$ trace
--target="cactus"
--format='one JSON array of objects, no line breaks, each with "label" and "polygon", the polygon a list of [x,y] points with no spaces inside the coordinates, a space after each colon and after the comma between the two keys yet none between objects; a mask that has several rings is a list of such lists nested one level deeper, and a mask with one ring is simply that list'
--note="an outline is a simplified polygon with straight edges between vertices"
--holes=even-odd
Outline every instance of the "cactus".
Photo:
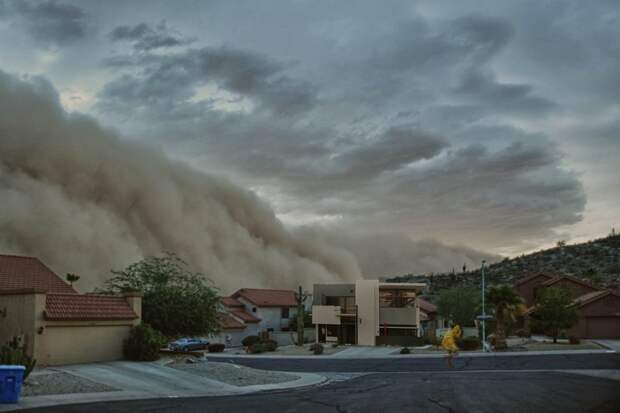
[{"label": "cactus", "polygon": [[3,345],[0,351],[0,364],[9,365],[21,365],[25,367],[23,379],[24,381],[32,371],[36,364],[36,360],[28,355],[25,349],[25,345],[20,345],[20,341],[18,337],[13,337],[10,341]]}]

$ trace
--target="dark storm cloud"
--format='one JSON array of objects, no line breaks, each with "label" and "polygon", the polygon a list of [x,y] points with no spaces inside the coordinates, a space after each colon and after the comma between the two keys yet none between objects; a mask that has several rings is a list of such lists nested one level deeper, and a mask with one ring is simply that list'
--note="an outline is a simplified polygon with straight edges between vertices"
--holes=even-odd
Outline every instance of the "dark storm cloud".
[{"label": "dark storm cloud", "polygon": [[117,27],[107,35],[113,41],[126,41],[133,44],[134,49],[147,51],[155,49],[182,46],[191,43],[194,39],[185,38],[178,33],[168,27],[165,20],[154,26],[144,23],[131,26],[125,25]]},{"label": "dark storm cloud", "polygon": [[82,8],[72,5],[51,0],[44,2],[18,1],[6,1],[0,4],[0,16],[17,16],[34,40],[42,46],[59,46],[75,42],[85,37],[88,24],[88,16]]},{"label": "dark storm cloud", "polygon": [[106,63],[118,67],[136,65],[142,72],[137,75],[124,75],[108,83],[100,93],[100,107],[110,110],[119,109],[122,113],[125,104],[142,107],[155,105],[155,109],[175,104],[185,105],[192,96],[198,87],[213,83],[229,92],[256,100],[261,108],[267,108],[277,114],[293,114],[311,109],[315,101],[314,90],[310,83],[297,81],[286,75],[284,66],[264,56],[252,52],[227,48],[191,49],[177,53],[160,56],[149,55],[138,58],[134,56],[120,57]]}]

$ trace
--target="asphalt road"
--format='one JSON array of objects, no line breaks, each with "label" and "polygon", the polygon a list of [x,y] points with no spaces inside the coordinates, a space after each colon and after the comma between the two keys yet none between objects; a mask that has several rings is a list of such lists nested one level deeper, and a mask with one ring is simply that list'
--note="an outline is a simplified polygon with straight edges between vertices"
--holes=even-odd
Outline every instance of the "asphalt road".
[{"label": "asphalt road", "polygon": [[[449,370],[444,358],[371,358],[364,359],[310,358],[291,358],[239,357],[221,358],[211,358],[211,361],[230,362],[259,369],[270,370],[313,372],[396,372],[445,371]],[[549,370],[560,369],[564,370],[581,369],[620,369],[620,353],[595,353],[593,354],[573,354],[533,355],[474,357],[460,356],[454,359],[454,370]]]},{"label": "asphalt road", "polygon": [[258,393],[242,396],[238,396],[180,399],[158,399],[62,406],[33,410],[39,412],[73,412],[88,413],[95,412],[130,413],[147,412],[258,412],[313,412],[379,412],[383,413],[398,412],[525,412],[529,413],[544,412],[605,412],[616,413],[620,411],[620,382],[577,374],[545,372],[482,372],[452,371],[451,372],[405,373],[381,373],[365,375],[353,379],[332,383],[318,387],[282,392]]}]

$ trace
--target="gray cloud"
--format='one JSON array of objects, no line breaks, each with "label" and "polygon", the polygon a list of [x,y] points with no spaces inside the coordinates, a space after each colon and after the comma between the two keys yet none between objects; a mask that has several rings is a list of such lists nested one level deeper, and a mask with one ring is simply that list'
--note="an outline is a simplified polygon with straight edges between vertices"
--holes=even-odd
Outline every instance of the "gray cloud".
[{"label": "gray cloud", "polygon": [[144,23],[131,26],[126,25],[118,26],[107,35],[113,41],[125,41],[133,43],[133,48],[137,50],[149,51],[155,49],[173,47],[186,45],[194,41],[194,39],[185,38],[178,33],[168,27],[165,20],[154,26]]},{"label": "gray cloud", "polygon": [[60,46],[72,43],[85,37],[88,24],[88,16],[82,8],[72,5],[51,0],[43,2],[17,1],[7,1],[0,4],[0,16],[18,16],[21,22],[35,41],[44,47],[53,46]]},{"label": "gray cloud", "polygon": [[161,56],[149,55],[138,58],[132,57],[118,58],[107,63],[117,67],[135,65],[143,70],[137,75],[124,75],[106,85],[99,95],[101,102],[100,107],[106,110],[117,110],[124,113],[125,105],[144,107],[154,106],[155,116],[159,116],[158,112],[161,108],[168,110],[170,105],[185,104],[193,95],[198,87],[206,85],[212,82],[221,88],[238,95],[256,100],[260,108],[268,108],[277,114],[293,114],[311,109],[315,100],[313,88],[309,83],[296,81],[284,74],[285,67],[268,58],[251,52],[226,48],[202,48]]}]

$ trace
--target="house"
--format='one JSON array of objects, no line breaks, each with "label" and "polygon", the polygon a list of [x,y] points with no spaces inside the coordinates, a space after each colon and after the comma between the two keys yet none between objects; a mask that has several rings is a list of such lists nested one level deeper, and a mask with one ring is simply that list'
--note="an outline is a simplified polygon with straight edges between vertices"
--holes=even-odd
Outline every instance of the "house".
[{"label": "house", "polygon": [[[230,296],[222,298],[220,312],[218,316],[221,332],[219,340],[230,346],[239,346],[243,338],[249,335],[257,335],[262,332],[276,333],[289,331],[289,325],[292,318],[297,314],[297,304],[294,291],[290,290],[241,288]],[[289,344],[291,340],[282,338],[278,342]]]},{"label": "house", "polygon": [[34,257],[7,255],[0,255],[0,343],[4,343],[15,336],[20,337],[30,355],[34,357],[39,365],[56,365],[114,360],[123,358],[122,345],[132,327],[140,323],[141,317],[141,294],[132,293],[121,296],[86,294],[80,294],[38,259]]},{"label": "house", "polygon": [[377,280],[359,280],[352,284],[315,284],[313,294],[312,320],[316,330],[316,341],[321,342],[337,342],[347,344],[371,345],[390,344],[405,345],[413,343],[421,334],[421,313],[417,296],[426,285],[419,283],[384,283]]},{"label": "house", "polygon": [[533,274],[517,282],[515,287],[524,299],[525,303],[529,307],[525,314],[524,324],[527,325],[529,316],[535,309],[535,296],[541,289],[551,287],[561,287],[570,291],[573,301],[572,305],[577,307],[579,314],[579,319],[576,325],[569,329],[566,334],[582,338],[620,338],[620,295],[610,290],[602,290],[581,279],[570,276],[553,276],[542,274]]},{"label": "house", "polygon": [[420,319],[422,335],[426,337],[436,337],[436,329],[443,329],[448,327],[447,321],[438,315],[437,306],[423,299],[418,298],[418,305],[420,309]]}]

